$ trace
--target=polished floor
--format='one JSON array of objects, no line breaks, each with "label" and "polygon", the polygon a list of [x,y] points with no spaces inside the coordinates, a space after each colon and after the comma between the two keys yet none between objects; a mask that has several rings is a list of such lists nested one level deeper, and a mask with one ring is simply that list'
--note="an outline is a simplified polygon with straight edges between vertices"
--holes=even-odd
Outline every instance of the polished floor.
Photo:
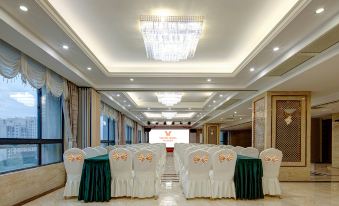
[{"label": "polished floor", "polygon": [[281,183],[283,194],[281,198],[273,197],[265,197],[265,199],[259,200],[249,200],[245,201],[243,200],[223,199],[219,200],[201,199],[186,200],[183,195],[178,181],[178,176],[175,174],[174,169],[173,158],[168,155],[165,175],[162,178],[162,185],[160,194],[158,199],[141,199],[121,198],[113,199],[109,202],[101,203],[86,203],[80,202],[75,198],[65,200],[63,197],[63,188],[49,194],[26,204],[28,206],[50,206],[54,205],[59,206],[97,205],[128,206],[204,206],[208,205],[215,206],[223,205],[234,206],[245,206],[249,205],[266,206],[299,206],[303,205],[308,206],[320,206],[339,205],[339,182],[303,182],[305,183],[285,182]]}]

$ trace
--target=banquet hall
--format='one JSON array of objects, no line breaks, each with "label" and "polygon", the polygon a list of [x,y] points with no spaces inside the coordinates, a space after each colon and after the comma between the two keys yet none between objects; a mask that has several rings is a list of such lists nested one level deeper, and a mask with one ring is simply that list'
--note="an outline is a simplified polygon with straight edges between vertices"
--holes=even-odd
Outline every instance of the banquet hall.
[{"label": "banquet hall", "polygon": [[237,205],[308,206],[339,205],[339,0],[116,0],[0,0],[0,206],[24,205],[31,206],[54,205],[58,206],[85,205],[164,206]]}]

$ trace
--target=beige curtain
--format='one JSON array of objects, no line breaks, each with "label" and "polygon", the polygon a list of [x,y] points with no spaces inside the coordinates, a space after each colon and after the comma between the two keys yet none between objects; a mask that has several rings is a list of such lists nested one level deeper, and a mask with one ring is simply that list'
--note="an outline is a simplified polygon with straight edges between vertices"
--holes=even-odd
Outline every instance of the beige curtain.
[{"label": "beige curtain", "polygon": [[73,147],[77,147],[77,137],[78,123],[79,99],[79,89],[76,85],[71,82],[67,81],[66,83],[65,81],[65,91],[63,97],[63,108],[65,124],[64,123],[65,131],[64,146],[64,150],[66,150]]},{"label": "beige curtain", "polygon": [[133,135],[133,143],[136,144],[138,143],[138,126],[137,122],[134,122],[134,126],[133,130],[134,128]]},{"label": "beige curtain", "polygon": [[120,145],[124,145],[126,143],[125,136],[125,131],[124,120],[125,118],[123,114],[119,112],[118,118],[119,120],[119,143]]},{"label": "beige curtain", "polygon": [[93,89],[91,89],[91,146],[93,146],[91,147],[100,146],[100,123],[101,105],[101,95]]}]

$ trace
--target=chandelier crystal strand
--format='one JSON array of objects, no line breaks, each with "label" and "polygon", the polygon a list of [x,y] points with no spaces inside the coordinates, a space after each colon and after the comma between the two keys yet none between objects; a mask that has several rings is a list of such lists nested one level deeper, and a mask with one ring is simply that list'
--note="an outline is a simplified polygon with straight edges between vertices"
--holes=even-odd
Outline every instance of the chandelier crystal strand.
[{"label": "chandelier crystal strand", "polygon": [[175,62],[188,59],[193,57],[195,53],[202,31],[203,25],[203,16],[168,16],[164,17],[160,16],[140,16],[140,28],[143,38],[145,46],[147,57],[156,60],[164,61],[169,62]]},{"label": "chandelier crystal strand", "polygon": [[182,93],[174,92],[158,92],[160,93],[156,93],[157,99],[158,97],[158,102],[167,106],[172,106],[179,103],[181,100],[183,95]]}]

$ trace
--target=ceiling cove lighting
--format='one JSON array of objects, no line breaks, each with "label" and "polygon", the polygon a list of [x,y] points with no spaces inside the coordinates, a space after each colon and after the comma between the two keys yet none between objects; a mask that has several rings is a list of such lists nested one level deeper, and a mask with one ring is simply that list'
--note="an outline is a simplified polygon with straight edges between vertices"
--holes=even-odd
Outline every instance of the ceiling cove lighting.
[{"label": "ceiling cove lighting", "polygon": [[163,16],[142,15],[140,18],[140,30],[142,34],[146,51],[147,57],[150,59],[158,60],[168,62],[175,62],[188,59],[193,57],[195,53],[202,32],[203,26],[203,22],[204,18],[201,16]]},{"label": "ceiling cove lighting", "polygon": [[162,117],[163,117],[167,119],[172,119],[178,114],[175,112],[163,112],[161,113]]},{"label": "ceiling cove lighting", "polygon": [[172,106],[181,102],[181,100],[183,95],[182,93],[174,92],[158,92],[160,93],[156,93],[157,99],[158,97],[158,102],[167,106]]}]

